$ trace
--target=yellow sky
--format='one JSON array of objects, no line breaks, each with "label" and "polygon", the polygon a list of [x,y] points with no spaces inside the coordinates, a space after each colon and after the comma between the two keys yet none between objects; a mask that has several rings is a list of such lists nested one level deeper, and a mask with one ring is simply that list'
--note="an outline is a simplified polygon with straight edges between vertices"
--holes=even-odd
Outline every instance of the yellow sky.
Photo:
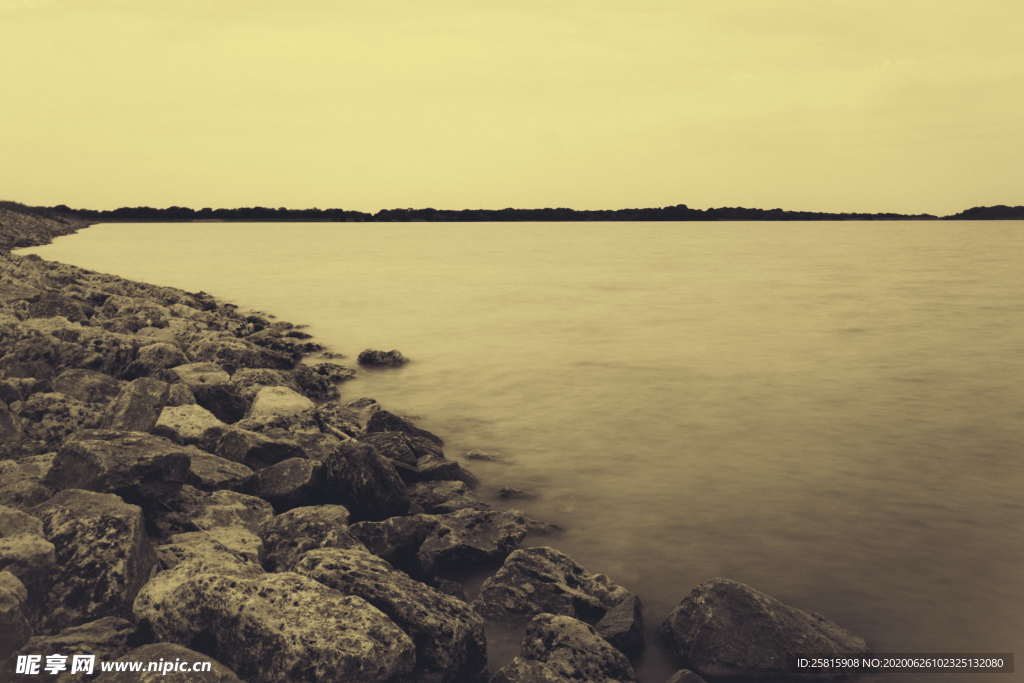
[{"label": "yellow sky", "polygon": [[341,207],[368,210],[390,207],[485,208],[553,206],[608,208],[686,203],[694,207],[736,205],[821,210],[881,210],[950,212],[978,204],[1024,203],[1021,153],[1024,149],[1024,4],[1018,0],[517,0],[372,0],[0,0],[0,199],[101,208],[136,205]]}]

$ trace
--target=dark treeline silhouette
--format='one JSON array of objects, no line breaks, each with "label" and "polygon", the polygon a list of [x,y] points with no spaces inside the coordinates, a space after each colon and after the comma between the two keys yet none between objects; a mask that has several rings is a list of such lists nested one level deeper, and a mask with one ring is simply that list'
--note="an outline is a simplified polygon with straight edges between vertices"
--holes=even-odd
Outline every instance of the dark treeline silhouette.
[{"label": "dark treeline silhouette", "polygon": [[434,208],[414,209],[386,209],[373,213],[336,209],[298,209],[255,207],[224,209],[196,209],[174,206],[168,208],[128,207],[102,211],[85,209],[72,209],[64,205],[54,206],[51,210],[96,222],[149,222],[211,220],[238,221],[416,222],[523,221],[702,221],[747,220],[791,221],[798,220],[930,220],[938,217],[930,214],[866,213],[839,213],[734,207],[695,209],[680,205],[652,208],[632,208],[612,210],[578,210],[567,208],[518,209],[508,208],[498,210],[486,209],[440,210]]},{"label": "dark treeline silhouette", "polygon": [[1024,219],[1024,206],[1017,206],[995,205],[997,206],[978,207],[974,207],[955,214],[943,217],[946,220],[1019,220]]}]

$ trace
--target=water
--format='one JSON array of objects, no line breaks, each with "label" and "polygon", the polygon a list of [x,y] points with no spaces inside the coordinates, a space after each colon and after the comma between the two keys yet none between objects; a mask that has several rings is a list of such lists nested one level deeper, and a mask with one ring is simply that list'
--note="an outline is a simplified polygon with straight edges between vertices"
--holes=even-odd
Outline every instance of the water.
[{"label": "water", "polygon": [[[318,339],[349,355],[367,347],[399,349],[416,361],[402,370],[366,372],[343,388],[347,396],[371,395],[445,437],[451,457],[473,448],[501,452],[507,463],[473,463],[489,496],[497,486],[515,486],[537,494],[518,506],[569,531],[552,544],[642,595],[652,628],[698,582],[719,574],[743,581],[792,603],[822,613],[865,637],[876,651],[1024,651],[1024,326],[1024,224],[1011,222],[378,224],[108,224],[30,250],[41,256],[127,277],[211,293],[295,322],[307,322]],[[642,681],[661,682],[673,668],[656,647],[638,666]],[[943,681],[995,679],[943,676]]]}]

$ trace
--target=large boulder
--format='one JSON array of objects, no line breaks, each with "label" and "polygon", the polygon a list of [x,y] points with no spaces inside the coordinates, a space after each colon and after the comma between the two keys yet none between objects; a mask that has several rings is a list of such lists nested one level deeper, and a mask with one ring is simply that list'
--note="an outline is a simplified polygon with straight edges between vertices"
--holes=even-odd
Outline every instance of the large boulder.
[{"label": "large boulder", "polygon": [[168,383],[149,377],[143,377],[130,382],[123,387],[118,395],[108,407],[103,420],[103,426],[110,429],[147,432],[154,426],[163,407],[167,403],[169,391]]},{"label": "large boulder", "polygon": [[95,371],[75,368],[64,371],[53,380],[53,387],[55,391],[87,403],[105,403],[116,397],[120,392],[123,382],[114,378],[109,375]]},{"label": "large boulder", "polygon": [[314,403],[308,398],[285,386],[264,386],[257,391],[249,410],[247,417],[252,418],[260,418],[266,416],[286,416],[295,415],[315,408]]},{"label": "large boulder", "polygon": [[250,482],[247,491],[252,494],[270,502],[276,510],[282,511],[301,506],[314,505],[325,502],[319,463],[305,458],[292,458],[259,470]]},{"label": "large boulder", "polygon": [[242,463],[253,469],[261,469],[290,458],[305,457],[305,449],[297,441],[293,434],[281,435],[269,435],[241,428],[237,425],[207,429],[198,443],[199,447],[209,452],[214,453],[226,459]]},{"label": "large boulder", "polygon": [[379,432],[394,431],[405,433],[411,436],[420,437],[432,442],[439,447],[443,447],[443,440],[435,434],[417,427],[409,420],[385,410],[376,410],[367,422],[365,430],[367,434]]},{"label": "large boulder", "polygon": [[223,489],[241,491],[246,489],[254,476],[253,470],[243,464],[205,452],[197,448],[190,448],[188,452],[190,456],[190,466],[187,483],[201,490],[213,491]]},{"label": "large boulder", "polygon": [[50,392],[32,394],[23,404],[20,412],[23,430],[23,449],[31,452],[40,453],[56,449],[69,436],[80,430],[98,427],[101,421],[101,408],[94,404],[86,403],[60,393]]},{"label": "large boulder", "polygon": [[372,447],[352,442],[344,442],[323,463],[324,488],[333,501],[345,505],[357,519],[377,520],[406,513],[409,509],[409,500],[405,486],[391,462],[379,455]]},{"label": "large boulder", "polygon": [[132,379],[147,376],[152,376],[162,379],[170,379],[173,373],[167,372],[170,368],[186,364],[190,361],[184,352],[177,346],[171,343],[163,342],[157,342],[141,347],[138,351],[137,357],[128,367],[125,374],[127,378]]},{"label": "large boulder", "polygon": [[139,593],[134,605],[135,616],[149,624],[158,639],[198,648],[234,669],[240,677],[255,682],[345,680],[353,683],[406,680],[415,663],[415,651],[411,639],[383,613],[361,598],[339,593],[308,577],[293,573],[256,574],[197,571],[194,565],[186,563],[156,575]]},{"label": "large boulder", "polygon": [[661,633],[680,663],[707,677],[767,678],[786,675],[794,656],[809,653],[837,657],[865,653],[865,641],[820,615],[787,605],[775,598],[739,582],[723,578],[713,578],[695,587],[670,614],[661,626]]},{"label": "large boulder", "polygon": [[[109,616],[70,627],[51,635],[37,635],[29,639],[21,649],[19,654],[40,654],[45,655],[56,653],[70,657],[77,655],[94,655],[99,661],[109,661],[120,657],[133,647],[145,641],[147,636],[145,631],[129,620],[117,617]],[[56,680],[82,680],[79,676],[71,676],[66,672],[59,676]]]},{"label": "large boulder", "polygon": [[44,483],[46,477],[56,456],[54,453],[19,458],[18,460],[0,460],[0,504],[19,509],[25,509],[43,502],[53,494],[53,489]]},{"label": "large boulder", "polygon": [[521,654],[491,678],[491,683],[574,683],[580,681],[599,683],[627,683],[635,680],[635,672],[625,656],[602,639],[590,625],[567,616],[543,613],[534,617],[527,627],[521,646]]},{"label": "large boulder", "polygon": [[86,430],[66,442],[57,455],[44,483],[56,489],[77,488],[118,494],[131,502],[140,504],[149,509],[176,493],[187,479],[190,465],[190,455],[184,448],[166,439],[142,433],[107,430]]},{"label": "large boulder", "polygon": [[218,364],[207,362],[196,362],[173,367],[169,371],[191,390],[198,404],[207,409],[223,422],[233,423],[244,417],[249,404],[241,395],[238,388],[231,383],[228,373]]},{"label": "large boulder", "polygon": [[597,632],[608,642],[631,658],[638,657],[645,647],[644,632],[643,606],[639,596],[631,595],[609,609],[601,619],[594,625]]},{"label": "large boulder", "polygon": [[18,416],[13,413],[5,401],[0,400],[0,460],[6,457],[18,454],[20,450],[20,446],[23,436],[23,432],[21,421]]},{"label": "large boulder", "polygon": [[342,382],[352,379],[355,375],[355,371],[335,363],[322,362],[308,365],[299,362],[293,370],[292,374],[304,394],[318,401],[327,401],[337,399],[340,395],[338,385]]},{"label": "large boulder", "polygon": [[161,412],[157,421],[151,431],[155,434],[166,437],[179,444],[193,444],[199,442],[208,430],[226,426],[219,419],[206,409],[196,404],[164,407]]},{"label": "large boulder", "polygon": [[28,592],[20,580],[9,571],[0,571],[0,663],[5,660],[28,640],[31,634],[27,605],[28,597]]},{"label": "large boulder", "polygon": [[45,539],[41,520],[16,509],[0,505],[0,571],[6,570],[14,574],[27,586],[32,589],[44,583],[56,562],[54,545]]},{"label": "large boulder", "polygon": [[244,526],[219,526],[203,531],[179,533],[171,535],[168,542],[157,547],[155,552],[161,569],[170,569],[183,563],[199,561],[209,568],[222,569],[226,565],[233,570],[239,567],[239,563],[255,573],[259,572],[263,548],[262,539]]},{"label": "large boulder", "polygon": [[238,370],[231,376],[230,380],[244,399],[251,403],[259,391],[266,386],[284,386],[297,391],[301,390],[299,385],[287,372],[268,368],[244,368]]},{"label": "large boulder", "polygon": [[348,531],[349,513],[345,507],[337,505],[316,505],[296,508],[275,516],[262,525],[260,533],[264,546],[264,564],[269,571],[287,571],[292,569],[300,557],[307,551],[323,548],[364,548],[363,544]]},{"label": "large boulder", "polygon": [[408,492],[412,505],[418,512],[444,514],[467,508],[484,509],[488,506],[474,497],[466,484],[461,481],[437,481],[417,483],[409,487]]},{"label": "large boulder", "polygon": [[484,582],[476,603],[479,611],[488,617],[506,619],[525,619],[542,612],[566,615],[595,624],[612,608],[631,595],[628,590],[612,582],[607,576],[587,571],[566,554],[547,546],[539,546],[516,550],[510,554],[499,571]]},{"label": "large boulder", "polygon": [[269,503],[257,497],[229,490],[204,491],[186,484],[175,496],[164,501],[162,509],[151,514],[149,520],[154,536],[165,537],[179,533],[195,531],[205,531],[218,527],[241,526],[257,534],[262,525],[273,516],[273,508]]},{"label": "large boulder", "polygon": [[42,621],[44,629],[62,628],[106,616],[120,616],[126,613],[139,588],[147,578],[153,557],[144,538],[142,509],[128,504],[115,495],[68,488],[33,509],[31,513],[42,521],[45,537],[55,546],[56,562],[50,587],[43,598]]},{"label": "large boulder", "polygon": [[483,619],[465,602],[439,592],[395,569],[382,559],[364,550],[333,548],[309,551],[299,561],[294,571],[308,576],[344,594],[359,596],[386,614],[413,639],[417,649],[417,680],[455,682],[475,679],[486,665],[486,644]]},{"label": "large boulder", "polygon": [[288,355],[233,337],[206,337],[189,346],[189,351],[196,360],[217,363],[230,372],[234,372],[242,368],[267,368],[287,370],[293,367],[295,360]]},{"label": "large boulder", "polygon": [[371,349],[365,349],[358,355],[357,360],[360,365],[375,367],[399,367],[406,364],[409,360],[399,351],[394,349],[387,351]]},{"label": "large boulder", "polygon": [[502,562],[512,551],[518,548],[527,531],[527,519],[520,513],[513,510],[489,510],[463,509],[449,514],[434,516],[439,525],[426,537],[417,552],[417,560],[420,570],[427,576],[456,574],[471,568],[488,566]]},{"label": "large boulder", "polygon": [[353,524],[349,527],[349,532],[374,554],[380,556],[391,564],[414,576],[423,577],[423,573],[420,569],[417,556],[420,547],[429,536],[439,528],[438,515],[415,514],[391,517],[380,521],[366,521]]},{"label": "large boulder", "polygon": [[[123,663],[144,662],[159,663],[160,667],[154,671],[133,672],[129,671],[114,671],[105,673],[94,679],[95,683],[243,683],[232,670],[218,661],[206,655],[173,643],[160,642],[144,645],[129,651],[114,661]],[[199,671],[193,668],[201,664],[207,670]]]}]

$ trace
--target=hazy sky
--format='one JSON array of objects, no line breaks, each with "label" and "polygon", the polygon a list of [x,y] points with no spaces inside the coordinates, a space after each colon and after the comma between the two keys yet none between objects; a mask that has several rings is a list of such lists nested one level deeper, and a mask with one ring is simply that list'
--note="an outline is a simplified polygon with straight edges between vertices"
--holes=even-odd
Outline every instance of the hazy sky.
[{"label": "hazy sky", "polygon": [[388,207],[485,208],[552,206],[610,208],[675,204],[946,212],[981,204],[1024,203],[1024,3],[1019,0],[523,0],[361,0],[0,0],[0,199],[99,208],[134,205],[342,207],[369,210]]}]

